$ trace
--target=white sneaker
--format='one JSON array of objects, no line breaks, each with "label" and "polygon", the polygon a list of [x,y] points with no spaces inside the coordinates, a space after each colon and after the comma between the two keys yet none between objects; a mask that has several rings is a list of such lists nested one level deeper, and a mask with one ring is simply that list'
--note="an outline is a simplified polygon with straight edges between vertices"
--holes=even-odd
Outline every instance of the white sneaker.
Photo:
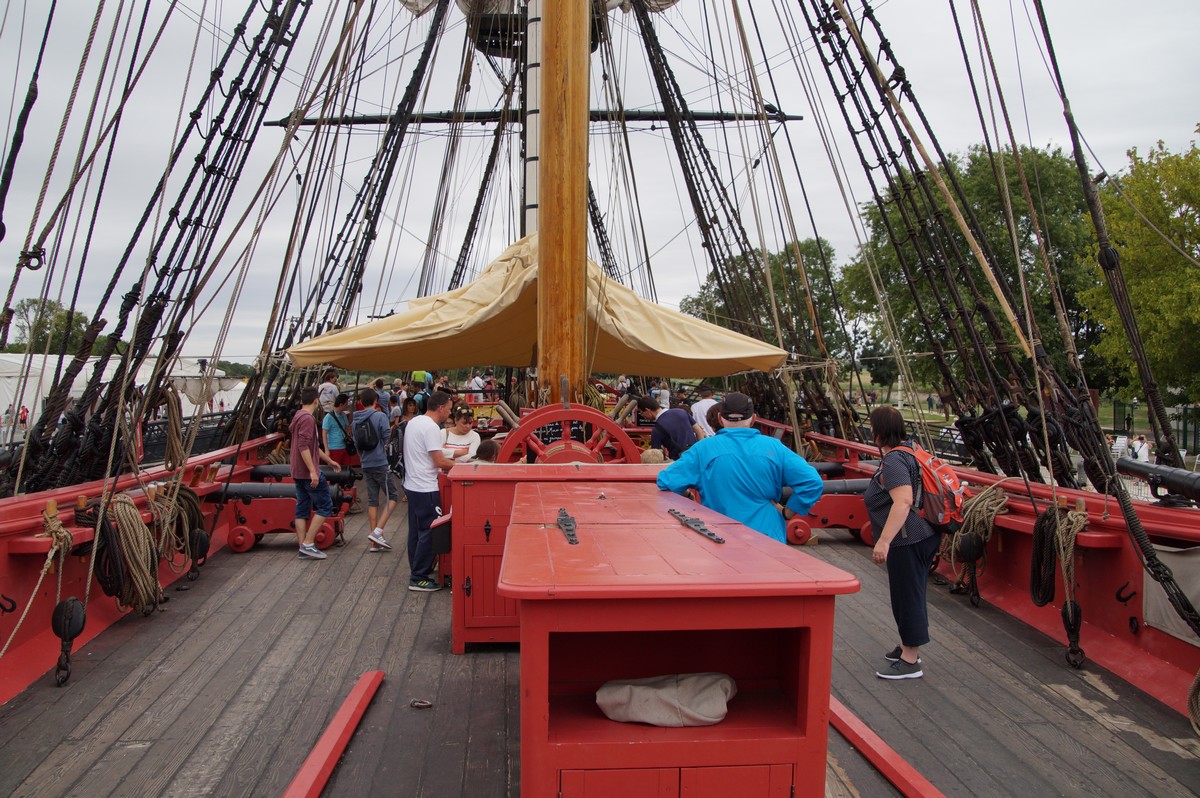
[{"label": "white sneaker", "polygon": [[327,555],[313,544],[306,544],[300,546],[298,555],[300,559],[311,559],[322,560],[327,558]]}]

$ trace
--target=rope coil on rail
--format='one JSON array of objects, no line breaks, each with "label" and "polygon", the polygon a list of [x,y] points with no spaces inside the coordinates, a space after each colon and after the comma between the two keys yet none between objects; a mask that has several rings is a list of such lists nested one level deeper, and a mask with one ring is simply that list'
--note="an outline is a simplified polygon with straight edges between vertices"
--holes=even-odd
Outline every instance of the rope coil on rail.
[{"label": "rope coil on rail", "polygon": [[98,520],[96,504],[76,512],[76,522],[96,526],[95,578],[106,595],[114,597],[122,610],[135,610],[145,615],[166,600],[157,577],[158,549],[151,531],[142,520],[141,513],[131,497],[119,493],[112,501],[107,511]]},{"label": "rope coil on rail", "polygon": [[[987,544],[992,534],[996,517],[1006,511],[1007,497],[998,482],[965,500],[963,511],[964,519],[961,526],[951,535],[947,535],[943,542],[943,558],[948,555],[952,570],[956,576],[956,583],[950,590],[955,593],[967,593],[974,607],[979,605],[978,576],[980,561],[985,559]],[[959,571],[959,563],[963,563],[963,570]]]},{"label": "rope coil on rail", "polygon": [[1061,609],[1061,613],[1068,642],[1067,661],[1074,667],[1081,667],[1085,654],[1079,646],[1080,632],[1082,621],[1080,605],[1074,600],[1074,558],[1075,542],[1078,534],[1086,529],[1088,522],[1088,513],[1052,506],[1040,514],[1035,524],[1033,535],[1033,553],[1031,559],[1031,599],[1036,606],[1044,606],[1053,601],[1055,593],[1055,560],[1061,563],[1065,596]]}]

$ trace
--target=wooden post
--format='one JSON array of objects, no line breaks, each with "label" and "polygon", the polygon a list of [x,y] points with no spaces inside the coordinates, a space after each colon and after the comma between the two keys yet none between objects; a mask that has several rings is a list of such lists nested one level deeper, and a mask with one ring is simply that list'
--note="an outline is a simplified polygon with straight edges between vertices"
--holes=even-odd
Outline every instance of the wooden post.
[{"label": "wooden post", "polygon": [[[588,111],[588,66],[591,8],[590,0],[558,0],[543,4],[542,21],[543,43],[542,61],[541,142],[539,194],[540,267],[538,283],[538,379],[541,387],[549,389],[551,402],[574,398],[581,401],[585,375],[587,212],[586,202]],[[558,379],[565,374],[572,396],[562,397]]]}]

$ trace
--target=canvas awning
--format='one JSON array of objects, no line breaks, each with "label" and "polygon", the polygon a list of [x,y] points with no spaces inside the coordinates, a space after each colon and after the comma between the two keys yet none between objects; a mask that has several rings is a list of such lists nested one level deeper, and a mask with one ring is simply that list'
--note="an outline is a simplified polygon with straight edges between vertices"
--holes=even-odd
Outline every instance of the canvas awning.
[{"label": "canvas awning", "polygon": [[[404,312],[320,336],[288,349],[289,358],[299,367],[329,363],[342,368],[368,371],[460,368],[486,364],[521,367],[533,365],[536,341],[538,244],[536,233],[513,244],[471,284],[440,295],[412,300]],[[718,376],[750,370],[768,371],[784,364],[787,354],[783,349],[640,299],[629,289],[604,276],[599,267],[589,259],[587,279],[588,314],[586,335],[590,372],[701,377]]]}]

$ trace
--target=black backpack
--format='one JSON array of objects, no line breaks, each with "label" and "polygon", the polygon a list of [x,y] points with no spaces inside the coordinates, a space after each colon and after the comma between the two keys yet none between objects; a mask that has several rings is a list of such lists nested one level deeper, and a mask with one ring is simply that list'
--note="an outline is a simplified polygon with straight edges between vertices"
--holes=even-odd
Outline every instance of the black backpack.
[{"label": "black backpack", "polygon": [[354,426],[353,437],[354,441],[359,452],[364,455],[375,450],[380,445],[378,430],[372,422],[374,413],[367,416],[359,423]]}]

